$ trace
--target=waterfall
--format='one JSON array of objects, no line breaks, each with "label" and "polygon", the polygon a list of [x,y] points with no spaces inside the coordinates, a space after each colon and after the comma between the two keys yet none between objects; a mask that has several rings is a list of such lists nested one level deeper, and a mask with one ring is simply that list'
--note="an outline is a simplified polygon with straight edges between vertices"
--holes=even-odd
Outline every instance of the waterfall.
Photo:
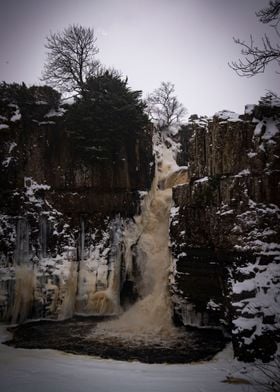
[{"label": "waterfall", "polygon": [[[39,226],[40,262],[49,263],[59,278],[56,284],[50,281],[47,285],[51,287],[57,286],[53,308],[59,319],[71,318],[75,313],[91,315],[116,315],[119,319],[99,325],[109,331],[133,334],[163,334],[168,335],[174,332],[170,299],[168,290],[171,261],[169,246],[169,218],[172,199],[172,186],[187,182],[187,170],[177,166],[170,148],[162,145],[160,150],[158,145],[155,176],[150,190],[141,201],[141,213],[132,219],[125,219],[117,215],[112,220],[108,217],[104,229],[94,228],[90,234],[93,242],[88,250],[85,245],[85,223],[82,217],[80,223],[80,235],[77,247],[67,246],[62,259],[57,266],[48,259],[47,247],[48,222],[45,216],[40,217]],[[11,317],[13,322],[23,322],[31,312],[35,293],[37,296],[36,276],[37,272],[30,261],[29,246],[29,225],[26,218],[18,219],[15,256],[16,277],[14,298]],[[39,265],[37,279],[42,272]]]},{"label": "waterfall", "polygon": [[[185,168],[179,168],[173,160],[164,159],[165,151],[163,151],[162,160],[158,163],[155,177],[151,189],[145,197],[142,203],[141,215],[134,217],[134,223],[130,222],[124,231],[124,253],[126,277],[131,278],[133,266],[132,260],[134,255],[139,274],[136,283],[139,300],[134,304],[117,319],[98,324],[97,328],[92,333],[92,337],[100,336],[114,336],[120,338],[134,338],[138,336],[149,336],[156,340],[160,336],[169,336],[176,335],[177,331],[173,325],[172,318],[171,304],[168,287],[171,264],[171,256],[169,248],[169,218],[172,199],[172,186],[186,182],[187,177]],[[170,158],[169,151],[165,149],[167,154]],[[113,295],[119,295],[116,290]]]},{"label": "waterfall", "polygon": [[[145,200],[142,209],[142,213],[136,220],[136,225],[138,230],[139,236],[136,246],[136,261],[140,276],[138,282],[136,282],[138,294],[140,299],[117,320],[106,324],[119,331],[122,330],[126,332],[141,333],[149,331],[165,333],[170,332],[173,328],[170,303],[168,291],[168,278],[170,270],[170,255],[168,246],[169,238],[169,213],[172,193],[171,189],[160,190],[154,185]],[[129,254],[129,259],[124,260],[129,267],[131,261],[129,253],[127,251],[126,258]],[[131,243],[128,238],[127,243]],[[158,183],[156,179],[154,184]]]}]

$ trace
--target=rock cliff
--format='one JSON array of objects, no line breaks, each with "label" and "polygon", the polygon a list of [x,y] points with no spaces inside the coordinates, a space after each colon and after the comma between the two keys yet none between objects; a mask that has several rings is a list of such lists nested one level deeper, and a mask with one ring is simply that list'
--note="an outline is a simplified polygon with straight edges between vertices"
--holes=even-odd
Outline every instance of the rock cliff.
[{"label": "rock cliff", "polygon": [[[5,101],[1,108],[0,174],[1,186],[0,194],[1,216],[0,246],[1,250],[0,289],[0,316],[1,320],[23,321],[27,316],[57,318],[71,316],[75,307],[71,299],[77,295],[81,304],[80,310],[86,313],[85,305],[89,299],[90,291],[89,286],[94,286],[94,290],[106,289],[114,268],[111,249],[114,244],[114,239],[124,222],[132,217],[140,207],[141,192],[149,190],[154,172],[154,159],[152,153],[152,132],[147,127],[138,138],[132,131],[126,138],[115,159],[87,163],[78,155],[67,128],[65,117],[69,108],[49,108],[44,101],[37,101],[28,111],[28,117],[23,115],[18,105]],[[83,281],[83,293],[77,286],[77,273]],[[27,284],[26,277],[30,274],[34,277]],[[81,265],[81,260],[88,260],[87,265]]]},{"label": "rock cliff", "polygon": [[267,359],[275,352],[279,341],[280,279],[280,224],[279,196],[280,178],[280,108],[277,103],[261,101],[259,105],[248,105],[245,109],[245,115],[239,115],[226,111],[218,112],[211,118],[192,116],[189,123],[181,132],[183,142],[188,143],[182,150],[189,165],[190,183],[173,188],[174,205],[170,225],[170,233],[176,274],[173,298],[177,315],[184,324],[206,326],[228,324],[233,337],[233,342],[236,355],[242,360],[250,360],[256,357]]},{"label": "rock cliff", "polygon": [[[146,228],[138,215],[143,197],[152,188],[151,194],[163,194],[173,186],[173,201],[169,223],[170,246],[173,260],[173,271],[169,274],[175,321],[193,327],[222,328],[232,335],[235,352],[240,359],[251,360],[257,357],[267,360],[275,353],[280,337],[279,303],[280,299],[280,196],[280,106],[272,101],[261,101],[259,105],[248,105],[243,116],[227,111],[218,112],[211,118],[193,116],[174,139],[166,138],[164,147],[156,143],[153,150],[153,130],[146,126],[139,132],[126,133],[123,139],[115,138],[116,142],[110,159],[84,160],[74,143],[82,133],[72,139],[66,118],[69,106],[50,105],[38,99],[22,113],[18,105],[5,99],[0,105],[0,182],[1,227],[0,237],[0,319],[17,323],[29,318],[43,318],[64,319],[76,314],[115,314],[135,301],[141,290],[139,258],[145,260],[146,242],[141,243],[140,238],[148,229],[149,245],[153,248],[152,228],[159,234],[154,218],[157,202],[149,194],[143,205],[148,204],[152,212]],[[173,154],[180,142],[182,147],[177,159],[180,168],[173,160]],[[169,262],[166,238],[157,251],[166,245],[165,258]],[[160,203],[157,212],[160,218],[166,207]],[[152,185],[157,158],[158,173]],[[171,174],[162,178],[166,165]],[[172,164],[164,161],[165,155],[172,158]],[[102,144],[107,145],[102,133]],[[83,149],[88,147],[83,140]]]}]

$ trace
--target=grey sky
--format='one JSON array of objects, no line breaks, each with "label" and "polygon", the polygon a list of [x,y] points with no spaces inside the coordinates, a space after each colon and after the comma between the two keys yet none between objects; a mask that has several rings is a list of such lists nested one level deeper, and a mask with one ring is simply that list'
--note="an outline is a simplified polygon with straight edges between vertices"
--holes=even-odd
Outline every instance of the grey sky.
[{"label": "grey sky", "polygon": [[38,83],[43,66],[45,55],[44,43],[49,31],[58,31],[72,23],[78,23],[87,26],[94,27],[100,52],[98,57],[106,66],[113,66],[126,75],[132,88],[143,90],[144,95],[158,87],[161,81],[170,81],[174,83],[179,100],[188,108],[189,113],[212,114],[219,110],[226,109],[242,112],[246,103],[257,103],[260,96],[265,94],[266,89],[279,90],[280,75],[275,74],[275,67],[269,67],[265,73],[251,78],[240,78],[228,67],[227,62],[239,58],[240,48],[233,43],[232,36],[248,40],[251,32],[255,37],[257,43],[264,32],[273,33],[272,29],[259,23],[254,12],[267,5],[268,0],[45,0],[1,0],[0,25],[0,80],[33,83]]}]

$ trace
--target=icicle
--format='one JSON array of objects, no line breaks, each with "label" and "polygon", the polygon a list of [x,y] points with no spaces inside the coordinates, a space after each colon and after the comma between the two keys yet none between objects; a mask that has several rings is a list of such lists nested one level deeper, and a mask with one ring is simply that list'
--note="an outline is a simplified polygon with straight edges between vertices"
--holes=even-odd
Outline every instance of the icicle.
[{"label": "icicle", "polygon": [[35,273],[29,265],[24,264],[16,266],[16,278],[14,300],[11,318],[13,324],[16,323],[21,323],[27,319],[31,311],[34,297],[35,283]]},{"label": "icicle", "polygon": [[87,313],[107,315],[115,314],[119,314],[120,310],[120,284],[121,268],[122,246],[122,223],[120,218],[118,215],[111,224],[111,244],[109,258],[108,262],[110,270],[108,271],[108,266],[103,264],[98,267],[97,276],[97,281],[101,273],[105,273],[108,277],[108,272],[109,272],[108,286],[107,289],[98,291],[89,296],[87,307],[86,306]]},{"label": "icicle", "polygon": [[16,247],[14,256],[15,266],[15,288],[13,305],[10,310],[12,323],[21,323],[27,319],[31,311],[33,302],[35,285],[35,273],[31,265],[29,265],[29,226],[26,218],[19,218],[17,225]]},{"label": "icicle", "polygon": [[75,306],[77,287],[77,280],[78,276],[77,269],[77,262],[74,260],[69,260],[70,265],[68,275],[66,279],[65,288],[65,293],[62,305],[59,314],[58,319],[61,320],[65,319],[70,318],[73,316],[75,310]]},{"label": "icicle", "polygon": [[26,218],[19,218],[18,222],[17,223],[16,246],[15,253],[15,263],[18,265],[25,263],[28,263],[29,259],[29,226]]},{"label": "icicle", "polygon": [[39,235],[40,235],[39,239],[40,241],[40,245],[41,255],[40,253],[41,258],[46,258],[47,256],[47,221],[46,217],[42,216],[40,218],[40,230]]},{"label": "icicle", "polygon": [[82,261],[84,260],[85,238],[85,223],[83,218],[81,218],[81,226],[80,243],[80,260]]}]

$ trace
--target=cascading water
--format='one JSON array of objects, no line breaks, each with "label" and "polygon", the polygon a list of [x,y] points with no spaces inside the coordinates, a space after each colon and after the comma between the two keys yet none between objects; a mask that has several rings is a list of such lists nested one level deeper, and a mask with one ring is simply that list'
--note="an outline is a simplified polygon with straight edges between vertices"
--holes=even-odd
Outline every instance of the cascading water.
[{"label": "cascading water", "polygon": [[[173,326],[170,298],[168,288],[171,260],[169,245],[169,217],[172,198],[172,186],[186,181],[186,169],[177,167],[172,160],[164,159],[158,165],[158,169],[150,191],[145,197],[142,204],[141,215],[135,217],[135,223],[130,222],[124,231],[123,240],[125,249],[124,253],[126,276],[130,277],[132,273],[133,255],[139,272],[136,284],[139,300],[117,319],[98,324],[89,338],[100,339],[114,338],[131,342],[149,341],[153,342],[170,339],[179,335],[179,331]],[[169,150],[165,148],[165,153],[169,155]],[[116,295],[120,294],[115,290]]]},{"label": "cascading water", "polygon": [[[58,319],[70,318],[76,313],[91,315],[116,315],[120,316],[117,320],[101,323],[97,330],[110,332],[117,331],[122,334],[142,335],[169,335],[174,333],[168,285],[171,264],[169,246],[169,215],[172,198],[172,186],[186,182],[186,168],[178,168],[173,157],[173,150],[161,145],[161,152],[157,151],[157,169],[151,189],[145,196],[142,202],[141,214],[134,217],[134,220],[125,220],[118,216],[111,220],[101,242],[92,251],[85,248],[85,222],[81,219],[81,231],[79,248],[69,246],[65,256],[65,264],[59,279],[59,284],[53,305],[58,304],[57,311]],[[19,219],[17,233],[17,245],[15,254],[16,268],[16,285],[14,305],[12,312],[13,321],[23,321],[27,318],[33,302],[36,289],[36,273],[29,259],[29,227],[26,219]],[[120,297],[125,282],[133,282],[138,301],[128,308],[121,306]],[[47,221],[43,216],[40,221],[40,257],[44,259],[47,255]]]}]

